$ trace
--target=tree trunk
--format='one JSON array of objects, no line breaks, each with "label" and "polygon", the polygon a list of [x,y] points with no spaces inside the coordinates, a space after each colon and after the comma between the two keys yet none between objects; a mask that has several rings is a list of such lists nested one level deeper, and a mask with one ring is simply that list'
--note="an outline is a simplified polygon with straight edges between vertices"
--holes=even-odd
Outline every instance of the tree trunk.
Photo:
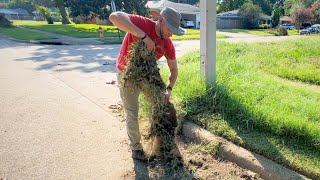
[{"label": "tree trunk", "polygon": [[60,12],[62,19],[62,24],[71,24],[67,16],[67,14],[64,4],[63,0],[55,0],[56,5]]}]

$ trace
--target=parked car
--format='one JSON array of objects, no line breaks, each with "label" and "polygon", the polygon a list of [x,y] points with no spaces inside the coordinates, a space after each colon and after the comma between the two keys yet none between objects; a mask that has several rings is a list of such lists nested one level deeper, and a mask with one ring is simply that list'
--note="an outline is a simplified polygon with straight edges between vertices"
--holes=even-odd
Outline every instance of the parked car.
[{"label": "parked car", "polygon": [[320,32],[318,28],[314,27],[310,27],[303,29],[300,31],[300,35],[308,34],[312,34],[319,33]]},{"label": "parked car", "polygon": [[315,24],[310,27],[315,28],[316,28],[320,34],[320,24]]},{"label": "parked car", "polygon": [[288,30],[296,29],[295,28],[293,25],[289,24],[283,24],[278,27],[283,27],[287,29]]},{"label": "parked car", "polygon": [[181,19],[181,27],[186,28],[190,28],[194,27],[194,22],[190,20],[186,19]]}]

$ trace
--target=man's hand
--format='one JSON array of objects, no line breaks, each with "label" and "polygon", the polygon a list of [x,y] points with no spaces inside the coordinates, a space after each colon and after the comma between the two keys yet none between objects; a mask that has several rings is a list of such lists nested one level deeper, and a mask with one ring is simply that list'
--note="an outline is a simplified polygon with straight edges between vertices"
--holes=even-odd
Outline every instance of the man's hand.
[{"label": "man's hand", "polygon": [[170,89],[166,89],[164,93],[163,94],[163,102],[164,104],[168,104],[170,102],[171,90]]},{"label": "man's hand", "polygon": [[144,40],[143,38],[143,42],[144,42],[146,46],[148,51],[151,52],[155,50],[155,45],[154,40],[153,42],[151,38],[147,36]]}]

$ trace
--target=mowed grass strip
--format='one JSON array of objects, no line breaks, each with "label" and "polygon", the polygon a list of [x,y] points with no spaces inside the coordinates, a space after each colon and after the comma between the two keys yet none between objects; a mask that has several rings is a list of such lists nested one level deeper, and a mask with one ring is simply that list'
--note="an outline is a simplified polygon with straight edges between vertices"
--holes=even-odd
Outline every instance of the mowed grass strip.
[{"label": "mowed grass strip", "polygon": [[[173,95],[186,115],[185,119],[191,120],[204,127],[214,133],[225,137],[253,151],[272,159],[314,179],[320,179],[320,92],[316,91],[317,87],[312,88],[296,85],[295,80],[288,84],[288,79],[282,79],[280,74],[276,74],[272,69],[276,69],[281,63],[286,64],[284,57],[296,56],[298,60],[295,65],[305,67],[304,64],[317,56],[320,50],[309,47],[318,47],[320,40],[310,37],[305,39],[274,43],[234,44],[223,42],[217,42],[217,83],[215,87],[208,88],[200,77],[200,59],[199,52],[189,54],[179,60],[179,78],[174,88]],[[300,51],[289,50],[297,45],[301,41]],[[168,69],[162,68],[163,75],[168,75]],[[312,80],[320,74],[315,73],[310,76]],[[286,52],[285,56],[275,56],[275,54],[282,54]],[[268,63],[273,68],[265,68]],[[271,65],[275,61],[280,64]]]},{"label": "mowed grass strip", "polygon": [[[264,36],[274,36],[274,34],[270,33],[270,29],[255,29],[251,30],[245,29],[219,29],[219,31],[224,32],[237,33],[248,34]],[[288,35],[299,35],[299,31],[295,30],[288,30]]]},{"label": "mowed grass strip", "polygon": [[[79,38],[97,38],[99,37],[98,28],[101,26],[104,30],[104,36],[107,37],[118,37],[118,32],[115,28],[114,26],[108,26],[92,24],[76,24],[62,25],[61,22],[55,22],[55,24],[48,24],[44,21],[13,21],[14,25],[21,26],[33,29],[60,34]],[[121,30],[120,33],[121,37],[124,37],[125,33]]]},{"label": "mowed grass strip", "polygon": [[37,40],[50,39],[54,39],[54,37],[49,36],[34,32],[28,30],[11,27],[9,28],[0,27],[0,34],[2,34],[15,39],[22,40]]},{"label": "mowed grass strip", "polygon": [[[200,30],[198,29],[186,29],[187,31],[185,35],[181,36],[174,35],[172,36],[172,40],[187,40],[196,39],[200,39]],[[217,33],[216,36],[216,38],[229,38],[230,36],[222,34]]]}]

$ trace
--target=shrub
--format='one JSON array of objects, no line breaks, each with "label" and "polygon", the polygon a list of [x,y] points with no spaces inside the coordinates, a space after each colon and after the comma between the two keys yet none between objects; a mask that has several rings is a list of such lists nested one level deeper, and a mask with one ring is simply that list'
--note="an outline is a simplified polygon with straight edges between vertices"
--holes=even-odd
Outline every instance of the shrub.
[{"label": "shrub", "polygon": [[270,25],[266,24],[260,24],[258,27],[258,29],[270,29]]},{"label": "shrub", "polygon": [[50,24],[54,24],[54,20],[53,17],[49,16],[51,17],[49,17],[46,19],[49,25]]},{"label": "shrub", "polygon": [[5,14],[0,14],[0,27],[12,27],[13,26],[11,21],[10,21],[7,19],[6,18],[4,15]]},{"label": "shrub", "polygon": [[277,36],[287,36],[288,34],[288,32],[286,28],[280,27],[276,29],[273,28],[269,30],[269,33],[274,35]]},{"label": "shrub", "polygon": [[288,34],[288,33],[287,29],[283,27],[278,27],[280,28],[277,28],[278,33],[279,31],[280,36],[287,36]]},{"label": "shrub", "polygon": [[80,18],[81,17],[75,17],[74,19],[73,17],[73,22],[76,24],[81,24],[82,22]]}]

